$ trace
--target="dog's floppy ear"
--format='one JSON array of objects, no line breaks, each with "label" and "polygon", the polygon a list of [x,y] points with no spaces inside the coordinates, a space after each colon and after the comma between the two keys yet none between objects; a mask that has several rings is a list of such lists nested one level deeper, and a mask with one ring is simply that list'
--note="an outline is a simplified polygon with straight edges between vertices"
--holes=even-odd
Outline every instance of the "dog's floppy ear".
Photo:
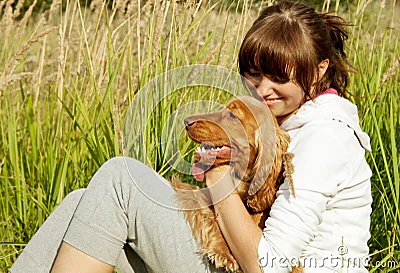
[{"label": "dog's floppy ear", "polygon": [[[248,195],[254,195],[263,186],[266,181],[268,177],[274,161],[276,149],[276,142],[275,127],[271,117],[265,117],[267,122],[263,122],[259,127],[255,133],[255,143],[257,150],[257,156],[254,165],[255,174],[248,191]],[[271,118],[271,122],[268,122],[269,118]]]}]

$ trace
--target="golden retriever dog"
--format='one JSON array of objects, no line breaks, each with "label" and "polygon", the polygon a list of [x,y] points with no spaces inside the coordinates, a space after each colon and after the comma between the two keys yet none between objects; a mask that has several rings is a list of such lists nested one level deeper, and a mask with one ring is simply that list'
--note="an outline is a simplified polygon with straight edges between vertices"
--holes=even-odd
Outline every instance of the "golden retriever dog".
[{"label": "golden retriever dog", "polygon": [[[271,207],[275,199],[277,190],[283,181],[285,176],[288,178],[292,194],[295,195],[291,177],[293,170],[291,163],[292,154],[287,153],[290,138],[279,126],[267,107],[264,103],[252,97],[241,97],[230,101],[223,109],[217,112],[201,115],[192,115],[185,119],[186,129],[190,138],[197,143],[201,144],[196,152],[192,172],[197,181],[204,180],[204,172],[208,169],[227,164],[232,166],[234,179],[241,178],[236,189],[252,218],[259,227],[263,229]],[[182,182],[174,176],[171,182],[177,192],[176,196],[179,205],[184,211],[185,216],[191,226],[193,235],[200,242],[201,250],[217,268],[232,272],[241,272],[239,265],[232,254],[220,230],[209,195],[202,193],[199,187]],[[261,187],[253,194],[249,194],[252,183],[257,183]],[[295,268],[292,272],[302,272],[301,269]],[[275,146],[275,155],[273,151],[272,142]]]}]

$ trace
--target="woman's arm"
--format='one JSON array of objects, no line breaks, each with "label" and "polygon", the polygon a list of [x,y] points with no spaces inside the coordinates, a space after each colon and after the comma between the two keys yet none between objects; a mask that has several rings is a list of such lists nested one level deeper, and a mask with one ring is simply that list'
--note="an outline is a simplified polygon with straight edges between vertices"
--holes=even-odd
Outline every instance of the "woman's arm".
[{"label": "woman's arm", "polygon": [[[221,230],[234,256],[244,272],[256,273],[261,271],[258,261],[258,246],[263,232],[250,216],[238,194],[227,195],[234,190],[234,184],[230,174],[229,166],[222,166],[206,172],[206,182],[213,200],[215,202],[223,200],[215,204],[214,208],[218,218],[218,222]],[[222,199],[227,196],[225,200]]]},{"label": "woman's arm", "polygon": [[54,265],[50,273],[73,273],[77,272],[84,273],[112,273],[114,270],[114,266],[108,264],[96,259],[81,251],[66,243],[67,242],[62,242],[62,244],[56,260]]},{"label": "woman's arm", "polygon": [[322,220],[322,213],[325,209],[327,198],[323,193],[300,189],[296,189],[296,198],[290,197],[291,192],[287,181],[281,186],[277,194],[277,198],[271,209],[270,216],[266,222],[266,227],[263,231],[253,221],[235,190],[229,167],[219,167],[206,172],[206,182],[212,199],[215,203],[214,207],[220,228],[234,256],[244,272],[278,272],[287,273],[292,271],[292,266],[296,266],[300,255],[318,231],[317,227]]}]

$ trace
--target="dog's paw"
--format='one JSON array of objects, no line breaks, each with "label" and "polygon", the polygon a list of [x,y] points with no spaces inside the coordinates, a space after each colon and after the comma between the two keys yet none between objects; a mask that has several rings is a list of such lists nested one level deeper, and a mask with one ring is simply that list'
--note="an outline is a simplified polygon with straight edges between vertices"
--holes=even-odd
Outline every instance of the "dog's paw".
[{"label": "dog's paw", "polygon": [[217,269],[220,269],[225,270],[228,272],[241,272],[240,269],[239,265],[235,259],[232,254],[228,253],[218,253],[217,255],[216,253],[212,259]]}]

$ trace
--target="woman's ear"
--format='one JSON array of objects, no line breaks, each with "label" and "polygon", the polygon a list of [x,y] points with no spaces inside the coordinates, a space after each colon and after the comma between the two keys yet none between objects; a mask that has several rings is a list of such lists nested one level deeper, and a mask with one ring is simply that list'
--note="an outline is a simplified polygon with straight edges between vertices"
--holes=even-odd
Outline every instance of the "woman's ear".
[{"label": "woman's ear", "polygon": [[321,79],[324,75],[325,74],[327,69],[329,65],[329,59],[324,59],[326,60],[321,61],[318,66],[318,80],[322,80]]}]

